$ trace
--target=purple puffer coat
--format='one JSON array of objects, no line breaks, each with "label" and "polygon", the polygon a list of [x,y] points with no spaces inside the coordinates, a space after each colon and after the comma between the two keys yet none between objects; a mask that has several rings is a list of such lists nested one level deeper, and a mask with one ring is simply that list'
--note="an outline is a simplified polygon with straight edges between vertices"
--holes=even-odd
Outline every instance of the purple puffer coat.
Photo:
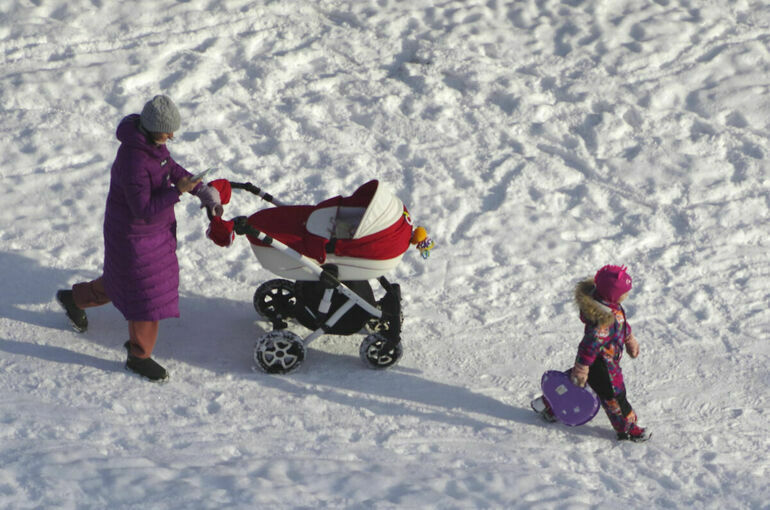
[{"label": "purple puffer coat", "polygon": [[179,269],[176,253],[176,220],[173,207],[181,198],[172,184],[190,174],[172,159],[166,146],[151,143],[139,129],[139,115],[133,114],[124,118],[118,126],[116,135],[121,144],[112,168],[103,229],[105,250],[103,280],[105,290],[115,306],[129,321],[155,321],[171,317],[179,317],[178,295]]}]

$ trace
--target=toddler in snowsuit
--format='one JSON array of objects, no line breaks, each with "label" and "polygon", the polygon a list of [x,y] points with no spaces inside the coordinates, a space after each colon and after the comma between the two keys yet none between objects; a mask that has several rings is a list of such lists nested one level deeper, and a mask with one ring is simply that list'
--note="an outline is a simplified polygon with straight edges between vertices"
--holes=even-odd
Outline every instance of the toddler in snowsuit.
[{"label": "toddler in snowsuit", "polygon": [[[633,359],[639,355],[639,345],[632,332],[621,303],[626,298],[632,287],[632,280],[625,267],[608,265],[601,268],[592,279],[587,279],[578,283],[575,292],[575,300],[580,312],[580,319],[585,325],[583,338],[579,345],[576,360],[571,372],[571,378],[574,384],[582,387],[587,383],[595,392],[616,433],[619,440],[645,441],[651,436],[642,428],[637,425],[637,417],[627,398],[620,362],[624,348]],[[544,407],[538,410],[548,422],[555,420],[547,402],[543,401]]]}]

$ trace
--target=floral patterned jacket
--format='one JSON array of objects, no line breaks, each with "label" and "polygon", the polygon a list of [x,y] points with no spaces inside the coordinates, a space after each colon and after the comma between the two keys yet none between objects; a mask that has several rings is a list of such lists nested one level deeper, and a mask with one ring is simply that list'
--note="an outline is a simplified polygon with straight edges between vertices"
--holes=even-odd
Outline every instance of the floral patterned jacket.
[{"label": "floral patterned jacket", "polygon": [[578,347],[576,362],[586,366],[591,367],[600,356],[606,365],[615,394],[619,394],[625,390],[620,363],[626,341],[631,335],[631,328],[626,320],[624,308],[619,304],[606,303],[595,298],[593,294],[594,290],[594,284],[592,279],[587,279],[578,284],[575,291],[575,300],[580,311],[580,317],[585,325],[583,338]]}]

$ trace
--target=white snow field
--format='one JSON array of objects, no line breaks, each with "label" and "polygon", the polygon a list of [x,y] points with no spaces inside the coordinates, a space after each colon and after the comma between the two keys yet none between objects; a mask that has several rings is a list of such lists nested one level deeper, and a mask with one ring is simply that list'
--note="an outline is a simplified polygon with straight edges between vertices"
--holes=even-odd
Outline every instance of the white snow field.
[{"label": "white snow field", "polygon": [[[609,508],[770,509],[770,429],[768,425],[770,300],[770,4],[759,0],[292,1],[218,0],[4,0],[0,5],[0,484],[0,509],[318,509],[568,509]],[[275,276],[260,266],[243,237],[227,250],[205,238],[207,219],[191,195],[178,204],[181,318],[164,320],[153,357],[171,371],[169,383],[155,385],[124,370],[126,322],[113,306],[89,310],[89,332],[75,333],[54,298],[56,290],[101,274],[102,222],[118,121],[159,92],[174,98],[182,113],[182,127],[169,147],[176,160],[193,172],[215,165],[214,178],[253,182],[287,203],[314,204],[376,178],[389,183],[438,244],[427,261],[411,248],[389,279],[402,285],[405,310],[403,359],[388,371],[369,370],[357,356],[362,335],[322,337],[311,344],[301,369],[279,377],[252,370],[253,342],[271,326],[258,318],[251,303],[255,287]],[[643,352],[622,362],[631,403],[654,437],[647,444],[618,443],[604,413],[580,428],[545,423],[528,408],[545,370],[571,367],[583,330],[571,298],[576,283],[607,263],[628,265],[635,286],[625,308]],[[269,205],[244,192],[234,194],[225,216],[250,214]]]}]

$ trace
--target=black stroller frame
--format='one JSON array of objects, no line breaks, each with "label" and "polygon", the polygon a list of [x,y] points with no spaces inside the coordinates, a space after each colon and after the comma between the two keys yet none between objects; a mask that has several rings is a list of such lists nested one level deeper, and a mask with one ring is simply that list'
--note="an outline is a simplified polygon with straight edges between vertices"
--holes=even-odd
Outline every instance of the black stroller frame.
[{"label": "black stroller frame", "polygon": [[[260,336],[256,341],[253,357],[256,366],[267,373],[280,374],[296,370],[305,359],[307,345],[324,334],[350,335],[366,330],[367,334],[359,346],[360,359],[370,368],[383,369],[395,365],[402,356],[401,329],[403,317],[400,285],[390,282],[383,276],[376,278],[386,293],[379,301],[375,301],[371,286],[367,280],[341,281],[338,277],[338,267],[334,264],[319,264],[315,261],[249,224],[247,216],[233,218],[235,235],[252,235],[264,245],[277,250],[301,264],[316,276],[318,280],[298,281],[283,279],[269,280],[258,287],[254,295],[254,307],[261,316],[271,322],[273,330]],[[277,206],[285,205],[251,183],[230,183],[232,188],[245,190]],[[289,319],[294,319],[312,332],[304,338],[287,330]]]}]

